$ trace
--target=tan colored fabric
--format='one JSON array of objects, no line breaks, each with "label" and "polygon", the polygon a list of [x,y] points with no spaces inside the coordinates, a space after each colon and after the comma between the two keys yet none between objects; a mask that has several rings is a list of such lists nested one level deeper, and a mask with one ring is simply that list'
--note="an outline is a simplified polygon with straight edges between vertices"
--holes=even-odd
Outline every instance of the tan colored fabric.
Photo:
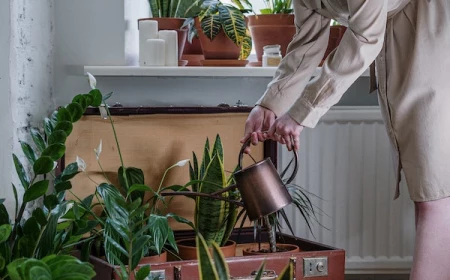
[{"label": "tan colored fabric", "polygon": [[[257,103],[274,111],[277,116],[287,113],[304,127],[314,127],[331,106],[335,105],[348,88],[368,67],[376,59],[376,70],[380,104],[386,123],[387,130],[393,146],[397,182],[395,198],[399,196],[398,185],[400,178],[400,169],[404,170],[411,198],[415,201],[427,201],[450,196],[450,178],[447,174],[450,167],[448,160],[450,153],[450,134],[444,132],[450,120],[450,110],[446,107],[450,102],[450,95],[446,91],[448,76],[445,66],[450,65],[450,59],[446,54],[450,45],[450,33],[448,26],[450,19],[450,4],[444,0],[427,1],[413,0],[294,0],[294,7],[298,31],[288,49],[288,53],[283,60],[273,80],[262,97]],[[330,19],[334,19],[349,26],[338,48],[327,58],[319,75],[309,80],[320,61],[327,45]]]}]

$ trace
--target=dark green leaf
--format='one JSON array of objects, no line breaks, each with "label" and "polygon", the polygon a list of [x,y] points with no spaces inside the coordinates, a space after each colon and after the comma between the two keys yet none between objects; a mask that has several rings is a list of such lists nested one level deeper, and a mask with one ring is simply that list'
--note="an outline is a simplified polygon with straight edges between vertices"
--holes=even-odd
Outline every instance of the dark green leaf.
[{"label": "dark green leaf", "polygon": [[74,231],[74,235],[83,235],[92,231],[98,224],[98,222],[96,221],[87,221],[83,227],[79,227],[75,233]]},{"label": "dark green leaf", "polygon": [[34,163],[33,168],[34,171],[36,175],[45,174],[53,170],[54,166],[54,160],[51,158],[47,156],[42,156]]},{"label": "dark green leaf", "polygon": [[201,234],[198,234],[196,237],[197,251],[199,271],[200,276],[199,278],[200,280],[215,279],[219,279],[218,273],[212,263],[211,256],[207,245]]},{"label": "dark green leaf", "polygon": [[217,35],[221,31],[222,27],[219,14],[212,14],[204,17],[201,21],[201,26],[202,30],[205,35],[209,40],[213,41]]},{"label": "dark green leaf", "polygon": [[39,235],[40,229],[39,223],[35,217],[30,217],[25,223],[23,228],[23,232],[25,236],[30,236],[35,240],[38,235]]},{"label": "dark green leaf", "polygon": [[92,98],[92,104],[90,104],[94,107],[97,107],[101,105],[102,101],[102,95],[99,89],[94,89],[90,91],[89,94]]},{"label": "dark green leaf", "polygon": [[17,190],[14,184],[12,184],[12,186],[15,202],[15,210],[14,214],[15,212],[14,216],[17,216],[18,212],[18,205],[19,201],[18,197]]},{"label": "dark green leaf", "polygon": [[10,224],[10,221],[8,212],[4,204],[0,204],[0,225],[9,224]]},{"label": "dark green leaf", "polygon": [[10,263],[7,267],[8,274],[11,279],[12,280],[23,280],[18,271],[18,267],[26,261],[26,259],[24,258],[19,258]]},{"label": "dark green leaf", "polygon": [[149,276],[150,272],[150,265],[147,265],[140,267],[136,275],[136,280],[144,280]]},{"label": "dark green leaf", "polygon": [[47,209],[51,210],[55,208],[58,204],[59,203],[58,199],[55,195],[51,194],[53,195],[46,196],[44,199],[44,204]]},{"label": "dark green leaf", "polygon": [[212,247],[212,253],[215,266],[219,277],[216,279],[221,280],[228,280],[229,278],[229,270],[225,260],[225,258],[221,250],[217,244],[213,242]]},{"label": "dark green leaf", "polygon": [[82,116],[84,112],[83,106],[77,103],[70,103],[66,108],[69,112],[71,116],[71,121],[74,122],[78,121]]},{"label": "dark green leaf", "polygon": [[0,255],[0,272],[4,270],[6,263],[5,257],[2,255]]},{"label": "dark green leaf", "polygon": [[64,154],[66,149],[65,145],[60,143],[58,143],[50,145],[43,151],[42,156],[47,156],[51,158],[51,159],[55,161],[61,158]]},{"label": "dark green leaf", "polygon": [[57,118],[58,123],[61,122],[67,121],[71,122],[71,116],[70,112],[66,108],[62,107],[58,109]]},{"label": "dark green leaf", "polygon": [[289,280],[293,279],[293,267],[292,263],[289,263],[283,270],[278,277],[277,280]]},{"label": "dark green leaf", "polygon": [[68,190],[72,188],[72,185],[70,181],[63,181],[55,185],[55,191],[58,193],[63,191]]},{"label": "dark green leaf", "polygon": [[70,180],[71,179],[76,175],[79,173],[78,168],[78,166],[76,162],[74,162],[65,167],[61,176],[61,180],[64,181]]},{"label": "dark green leaf", "polygon": [[37,221],[41,226],[45,226],[47,223],[47,219],[42,208],[37,208],[33,211],[32,215]]},{"label": "dark green leaf", "polygon": [[0,204],[3,204],[5,201],[4,197],[3,199],[0,199]]},{"label": "dark green leaf", "polygon": [[45,149],[46,145],[45,146],[45,142],[40,132],[37,128],[31,128],[31,135],[34,142],[36,146],[39,150],[41,152]]},{"label": "dark green leaf", "polygon": [[92,202],[94,195],[92,194],[82,200],[81,204],[82,202],[82,204],[86,209],[90,209],[90,208],[92,204]]},{"label": "dark green leaf", "polygon": [[257,272],[255,276],[255,280],[261,280],[262,277],[265,269],[265,260],[261,265]]},{"label": "dark green leaf", "polygon": [[85,94],[83,95],[87,103],[87,106],[93,106],[92,103],[93,103],[93,99],[92,95],[88,94]]},{"label": "dark green leaf", "polygon": [[49,184],[49,180],[43,180],[35,183],[28,189],[25,191],[23,199],[24,202],[29,202],[34,200],[42,196],[47,192]]},{"label": "dark green leaf", "polygon": [[53,131],[55,125],[54,121],[50,120],[49,118],[45,118],[44,121],[44,129],[45,133],[47,136],[51,135],[51,134]]},{"label": "dark green leaf", "polygon": [[142,192],[149,191],[154,191],[151,188],[145,185],[141,184],[135,184],[131,186],[127,193],[127,197],[128,196],[135,191],[144,191]]},{"label": "dark green leaf", "polygon": [[241,46],[242,40],[246,35],[247,30],[246,27],[245,17],[240,10],[232,6],[224,5],[219,5],[218,8],[221,23],[224,31],[228,38],[230,38],[236,45]]},{"label": "dark green leaf", "polygon": [[55,127],[54,130],[63,130],[68,136],[72,132],[73,126],[71,122],[69,121],[61,121],[63,122],[58,122]]},{"label": "dark green leaf", "polygon": [[34,151],[30,145],[28,143],[20,141],[21,146],[24,153],[27,158],[30,162],[32,165],[36,160],[36,155]]},{"label": "dark green leaf", "polygon": [[180,223],[188,225],[192,227],[192,229],[196,229],[195,228],[194,224],[190,221],[184,218],[174,214],[170,213],[165,216],[168,218],[172,218],[176,221]]},{"label": "dark green leaf", "polygon": [[57,143],[62,144],[64,144],[67,138],[67,134],[62,130],[56,130],[49,136],[48,141],[48,145],[57,144]]},{"label": "dark green leaf", "polygon": [[23,187],[25,188],[23,189],[28,189],[30,182],[29,178],[22,164],[15,154],[13,154],[13,159],[16,171]]},{"label": "dark green leaf", "polygon": [[0,243],[5,242],[9,237],[11,233],[12,229],[11,225],[9,224],[5,224],[0,226]]}]

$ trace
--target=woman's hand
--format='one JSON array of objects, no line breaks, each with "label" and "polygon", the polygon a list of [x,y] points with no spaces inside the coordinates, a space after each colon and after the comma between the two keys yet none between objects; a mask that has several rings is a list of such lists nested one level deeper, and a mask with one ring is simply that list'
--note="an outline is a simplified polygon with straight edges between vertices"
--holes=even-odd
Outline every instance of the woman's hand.
[{"label": "woman's hand", "polygon": [[300,134],[303,129],[303,127],[295,121],[292,117],[285,113],[284,115],[277,119],[270,128],[265,138],[269,138],[282,144],[286,144],[288,150],[291,151],[292,149],[299,150],[299,140]]},{"label": "woman's hand", "polygon": [[[255,106],[250,113],[248,117],[246,122],[245,127],[244,137],[239,141],[243,144],[251,137],[251,144],[256,145],[260,142],[265,141],[266,137],[264,132],[268,130],[271,127],[275,120],[275,114],[269,109],[265,108],[261,106]],[[245,148],[245,153],[250,153],[250,147]]]}]

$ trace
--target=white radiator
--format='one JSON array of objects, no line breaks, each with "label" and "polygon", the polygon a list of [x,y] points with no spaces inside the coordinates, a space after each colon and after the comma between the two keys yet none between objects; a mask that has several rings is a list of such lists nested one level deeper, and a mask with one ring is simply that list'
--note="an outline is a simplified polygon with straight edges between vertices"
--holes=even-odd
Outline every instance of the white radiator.
[{"label": "white radiator", "polygon": [[[314,223],[312,236],[300,215],[288,208],[287,212],[296,235],[311,240],[344,249],[346,253],[346,273],[398,273],[407,272],[412,260],[414,232],[414,204],[410,201],[404,181],[401,187],[401,197],[393,201],[394,188],[393,165],[389,141],[386,133],[379,107],[336,107],[329,111],[315,129],[305,129],[300,137],[299,172],[296,178],[296,183],[320,198],[312,198],[314,204],[323,211],[323,214],[318,213],[318,220],[324,227]],[[284,168],[293,156],[284,148],[280,148],[279,165]]]}]

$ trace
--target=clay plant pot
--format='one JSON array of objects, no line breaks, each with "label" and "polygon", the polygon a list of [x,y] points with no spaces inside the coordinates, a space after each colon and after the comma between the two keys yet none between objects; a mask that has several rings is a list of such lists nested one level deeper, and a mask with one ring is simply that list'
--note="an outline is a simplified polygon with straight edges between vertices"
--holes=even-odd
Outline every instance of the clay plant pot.
[{"label": "clay plant pot", "polygon": [[[260,249],[258,243],[253,243],[251,244],[246,244],[250,246],[248,246],[244,247],[242,251],[243,256],[263,255],[274,254],[270,252],[270,247],[268,243],[262,243]],[[289,244],[278,244],[277,242],[277,250],[276,254],[292,253],[296,253],[300,251],[300,249],[297,245]]]},{"label": "clay plant pot", "polygon": [[178,50],[178,59],[182,61],[182,56],[184,52],[185,45],[187,40],[188,29],[186,28],[181,29],[182,26],[185,20],[186,19],[180,18],[167,18],[161,17],[163,18],[144,18],[138,19],[138,27],[140,21],[151,20],[157,21],[158,23],[158,30],[174,30],[177,32]]},{"label": "clay plant pot", "polygon": [[[115,266],[108,263],[104,258],[105,257],[100,258],[90,255],[90,262],[94,267],[96,274],[96,276],[92,279],[95,280],[111,279],[120,280],[119,275],[115,271],[115,269],[120,269],[120,266]],[[167,254],[165,251],[160,254],[162,255],[150,256],[142,258],[136,270],[139,270],[140,267],[150,264],[154,264],[163,263],[167,262]],[[136,279],[132,276],[130,280]]]},{"label": "clay plant pot", "polygon": [[[179,257],[183,260],[193,260],[197,259],[197,250],[196,246],[195,239],[191,238],[189,239],[182,239],[177,241],[177,245],[179,252]],[[225,245],[225,246],[220,247],[221,250],[225,257],[225,258],[232,257],[236,256],[236,243],[235,241],[229,240]],[[211,248],[210,251],[211,253]]]},{"label": "clay plant pot", "polygon": [[200,41],[197,37],[194,37],[191,44],[189,41],[186,41],[183,54],[182,56],[182,60],[187,60],[188,62],[187,66],[201,66],[203,65],[199,62],[205,59],[203,53],[203,52]]},{"label": "clay plant pot", "polygon": [[195,26],[197,30],[204,57],[206,60],[211,59],[219,59],[238,60],[240,53],[240,47],[235,44],[232,40],[227,37],[225,33],[222,29],[212,41],[204,34],[202,29],[198,17],[195,20]]},{"label": "clay plant pot", "polygon": [[288,45],[292,40],[296,32],[296,28],[294,24],[294,14],[265,14],[263,15],[248,15],[248,25],[254,44],[254,46],[258,61],[262,61],[263,47],[267,45],[273,45],[277,44],[281,46],[281,53],[284,58]]},{"label": "clay plant pot", "polygon": [[321,66],[330,53],[336,48],[338,47],[347,28],[344,26],[336,25],[338,26],[331,26],[330,28],[330,32],[328,45],[320,66]]}]

